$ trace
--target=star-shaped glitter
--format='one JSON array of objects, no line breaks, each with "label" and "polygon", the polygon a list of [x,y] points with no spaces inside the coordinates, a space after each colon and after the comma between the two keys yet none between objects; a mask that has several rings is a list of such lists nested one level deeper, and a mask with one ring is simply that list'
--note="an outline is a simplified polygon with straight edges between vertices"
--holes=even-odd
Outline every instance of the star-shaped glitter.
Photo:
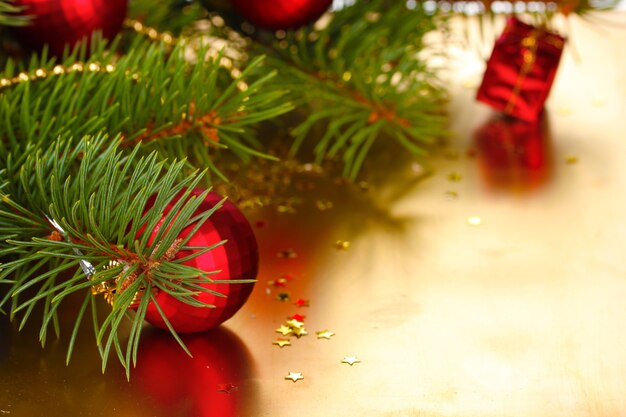
[{"label": "star-shaped glitter", "polygon": [[289,299],[289,294],[287,293],[280,293],[276,296],[276,300],[283,302],[290,300]]},{"label": "star-shaped glitter", "polygon": [[278,252],[277,255],[280,258],[291,259],[297,257],[297,256],[296,252],[292,249],[286,249]]},{"label": "star-shaped glitter", "polygon": [[335,244],[335,248],[338,250],[348,250],[350,246],[350,242],[348,241],[341,240],[337,240]]},{"label": "star-shaped glitter", "polygon": [[226,383],[224,384],[218,384],[218,388],[217,391],[219,392],[223,392],[227,394],[229,394],[232,392],[237,390],[239,388],[231,383]]},{"label": "star-shaped glitter", "polygon": [[478,226],[482,224],[482,220],[481,217],[477,216],[472,216],[467,219],[467,221],[468,223],[473,226]]},{"label": "star-shaped glitter", "polygon": [[286,318],[300,322],[304,322],[304,321],[306,317],[305,315],[295,314]]},{"label": "star-shaped glitter", "polygon": [[281,277],[274,280],[272,280],[268,281],[268,285],[275,287],[285,287],[287,283],[287,279],[283,277]]},{"label": "star-shaped glitter", "polygon": [[292,333],[292,328],[283,324],[279,328],[275,330],[277,333],[281,333],[284,336],[286,336]]},{"label": "star-shaped glitter", "polygon": [[348,364],[351,366],[356,363],[360,363],[361,361],[355,356],[344,356],[343,360],[340,362]]},{"label": "star-shaped glitter", "polygon": [[293,303],[298,307],[309,307],[309,300],[308,300],[300,298]]},{"label": "star-shaped glitter", "polygon": [[298,327],[292,329],[292,333],[299,339],[300,337],[308,335],[308,333],[304,327]]},{"label": "star-shaped glitter", "polygon": [[304,379],[302,373],[298,372],[289,372],[289,374],[283,379],[292,381],[295,383],[296,381]]},{"label": "star-shaped glitter", "polygon": [[322,338],[326,339],[330,339],[331,337],[335,335],[335,333],[331,331],[327,330],[323,330],[323,331],[316,331],[317,339],[322,339]]},{"label": "star-shaped glitter", "polygon": [[458,182],[462,180],[462,175],[456,172],[451,172],[453,173],[448,174],[448,180],[452,182]]},{"label": "star-shaped glitter", "polygon": [[293,329],[294,328],[300,328],[304,326],[304,323],[301,321],[295,319],[291,319],[286,322],[287,325]]},{"label": "star-shaped glitter", "polygon": [[271,343],[281,348],[285,346],[290,346],[291,344],[290,340],[288,339],[286,339],[280,338],[275,341]]}]

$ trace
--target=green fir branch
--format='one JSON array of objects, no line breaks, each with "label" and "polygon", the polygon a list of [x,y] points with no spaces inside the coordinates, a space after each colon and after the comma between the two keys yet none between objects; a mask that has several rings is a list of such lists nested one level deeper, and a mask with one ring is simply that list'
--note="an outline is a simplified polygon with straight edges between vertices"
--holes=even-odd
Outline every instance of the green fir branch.
[{"label": "green fir branch", "polygon": [[[121,140],[102,135],[79,140],[60,139],[28,156],[21,165],[19,175],[8,182],[7,170],[2,171],[0,180],[0,235],[12,237],[0,243],[0,283],[7,292],[0,305],[8,309],[12,319],[21,316],[20,328],[28,321],[38,304],[42,305],[40,341],[44,344],[50,327],[59,334],[57,311],[63,300],[77,292],[86,293],[70,337],[67,360],[71,357],[80,324],[89,311],[105,368],[112,349],[128,373],[134,365],[145,312],[149,301],[157,303],[152,291],[163,291],[182,302],[199,307],[211,307],[193,298],[203,292],[216,293],[200,284],[210,283],[212,272],[199,270],[182,263],[209,250],[186,246],[187,241],[222,203],[198,213],[208,191],[194,197],[191,192],[203,179],[205,173],[184,174],[187,161],[164,162],[155,151],[147,156],[141,156],[139,144],[131,153],[120,148]],[[95,307],[97,296],[90,291],[100,284],[115,282],[115,298],[110,312],[102,317]],[[130,319],[131,334],[125,341],[121,326],[125,319]],[[87,262],[95,271],[87,276],[78,266],[80,262]],[[131,308],[138,293],[144,293],[133,314]],[[178,260],[172,255],[180,249],[190,253]],[[184,229],[192,231],[185,239],[177,239]],[[63,233],[57,231],[48,218],[58,223]],[[160,232],[152,234],[158,223]]]},{"label": "green fir branch", "polygon": [[[131,146],[140,141],[146,142],[146,151],[156,150],[165,158],[189,158],[188,167],[203,166],[219,171],[213,161],[219,148],[228,148],[245,159],[250,155],[263,156],[260,141],[255,138],[254,127],[264,120],[274,118],[292,109],[292,104],[282,99],[286,90],[265,88],[275,72],[260,70],[263,58],[259,57],[233,80],[228,72],[219,65],[219,57],[190,63],[186,57],[186,46],[182,44],[169,51],[168,45],[137,43],[125,56],[117,58],[98,41],[89,61],[82,63],[79,51],[72,54],[60,65],[43,55],[32,60],[27,69],[10,62],[1,76],[8,78],[18,77],[20,72],[30,79],[0,90],[0,160],[6,164],[10,177],[18,169],[25,156],[59,136],[71,135],[77,137],[97,134],[102,131],[124,136],[124,146]],[[204,56],[204,50],[198,50],[196,55]],[[255,76],[262,71],[264,76]],[[14,160],[9,160],[10,152]]]},{"label": "green fir branch", "polygon": [[0,26],[22,26],[26,25],[30,22],[31,18],[28,16],[18,14],[23,11],[23,8],[15,5],[13,1],[9,0],[0,0]]},{"label": "green fir branch", "polygon": [[276,41],[271,63],[279,73],[278,80],[292,91],[291,97],[304,113],[302,122],[293,129],[294,142],[291,153],[295,153],[318,126],[324,126],[325,132],[315,145],[316,162],[341,154],[345,164],[344,174],[351,179],[356,177],[369,150],[375,141],[382,136],[393,138],[415,155],[423,155],[426,147],[439,137],[445,135],[444,105],[446,98],[441,84],[419,53],[424,47],[423,36],[435,28],[432,19],[422,9],[408,10],[402,1],[391,5],[382,0],[360,2],[335,13],[323,28],[310,27],[287,33],[284,38]]}]

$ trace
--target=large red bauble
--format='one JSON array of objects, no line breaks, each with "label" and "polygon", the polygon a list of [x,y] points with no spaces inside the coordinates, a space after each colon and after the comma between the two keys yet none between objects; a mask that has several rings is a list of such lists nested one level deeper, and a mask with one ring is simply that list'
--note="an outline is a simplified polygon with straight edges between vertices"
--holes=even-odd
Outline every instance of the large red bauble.
[{"label": "large red bauble", "polygon": [[320,17],[332,4],[332,0],[231,0],[234,7],[245,19],[258,26],[275,30],[296,28],[314,21]]},{"label": "large red bauble", "polygon": [[90,39],[93,32],[100,31],[105,38],[112,38],[120,31],[127,12],[127,0],[13,0],[13,4],[23,8],[22,14],[31,16],[33,20],[27,26],[15,28],[19,43],[34,49],[41,49],[45,43],[49,45],[50,52],[55,55],[61,55],[66,45],[73,46],[85,38]]},{"label": "large red bauble", "polygon": [[[184,262],[184,264],[206,271],[220,271],[209,276],[215,282],[203,284],[205,288],[218,292],[225,297],[220,297],[210,293],[204,292],[194,297],[201,302],[215,306],[215,308],[197,307],[185,303],[162,291],[156,293],[156,301],[173,328],[179,333],[193,333],[200,332],[216,327],[234,315],[246,301],[253,289],[255,283],[245,283],[235,284],[218,282],[226,280],[256,279],[258,268],[258,246],[252,229],[246,218],[232,202],[225,201],[187,242],[187,246],[209,247],[226,239],[225,243],[205,253]],[[148,306],[145,319],[153,325],[167,330],[167,326],[156,306],[151,302]],[[194,215],[209,210],[223,199],[219,194],[209,193]],[[192,224],[181,232],[180,237],[185,238],[194,229]],[[179,251],[174,258],[178,259],[189,256],[191,251]],[[191,194],[197,196],[205,191],[201,189],[194,189]],[[152,233],[153,238],[163,223],[159,223]],[[168,206],[163,214],[165,216],[172,207]]]}]

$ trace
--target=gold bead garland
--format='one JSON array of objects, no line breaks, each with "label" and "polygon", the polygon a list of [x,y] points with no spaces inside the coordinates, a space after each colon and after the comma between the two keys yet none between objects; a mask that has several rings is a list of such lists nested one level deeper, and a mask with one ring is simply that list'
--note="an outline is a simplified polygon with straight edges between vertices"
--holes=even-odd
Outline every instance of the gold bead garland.
[{"label": "gold bead garland", "polygon": [[[229,71],[231,78],[238,79],[242,73],[240,69],[241,63],[247,56],[240,51],[245,45],[245,41],[233,31],[224,26],[224,22],[222,18],[218,16],[213,16],[208,23],[209,27],[212,25],[216,27],[223,27],[227,35],[227,39],[211,36],[207,36],[201,35],[188,38],[177,38],[167,32],[162,33],[152,27],[144,25],[142,22],[132,19],[126,19],[124,23],[125,27],[147,37],[152,41],[157,42],[162,42],[169,46],[174,46],[178,44],[183,44],[186,48],[186,56],[188,61],[193,62],[199,58],[194,54],[199,49],[205,46],[204,41],[209,43],[205,58],[210,58],[218,62],[219,66]],[[244,91],[249,87],[244,81],[240,81],[236,84],[239,90]],[[202,31],[202,26],[197,30]]]},{"label": "gold bead garland", "polygon": [[13,77],[0,78],[0,91],[21,84],[32,81],[46,79],[51,76],[57,76],[66,74],[87,72],[92,73],[110,73],[116,70],[116,66],[113,64],[109,64],[103,65],[97,62],[92,62],[88,64],[80,62],[77,62],[69,66],[57,65],[50,70],[42,68],[39,68],[31,72],[21,72],[17,75]]},{"label": "gold bead garland", "polygon": [[[21,72],[13,77],[6,77],[0,78],[0,91],[28,82],[45,79],[51,76],[69,74],[78,72],[103,73],[112,73],[117,67],[113,64],[109,64],[103,65],[97,62],[85,63],[81,62],[77,62],[69,66],[57,65],[50,70],[43,68],[39,68],[31,72]],[[228,70],[232,78],[237,79],[242,75],[241,71],[236,63],[244,54],[239,53],[234,46],[235,42],[227,41],[222,42],[212,42],[223,47],[219,50],[215,46],[210,46],[208,52],[208,57],[216,59],[220,55],[219,65]],[[169,33],[161,33],[154,28],[145,25],[138,20],[127,19],[124,24],[129,28],[140,34],[147,36],[150,40],[161,42],[173,46],[179,43],[194,44],[188,39],[183,39],[179,40]],[[237,86],[241,90],[245,90],[249,86],[243,81],[239,81]],[[127,73],[133,80],[139,80],[139,74],[128,71]]]}]

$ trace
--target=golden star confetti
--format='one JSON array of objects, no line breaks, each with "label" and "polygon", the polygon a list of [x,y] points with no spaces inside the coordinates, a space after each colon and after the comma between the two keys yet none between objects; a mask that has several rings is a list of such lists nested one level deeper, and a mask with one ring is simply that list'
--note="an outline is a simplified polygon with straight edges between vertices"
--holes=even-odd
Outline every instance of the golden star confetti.
[{"label": "golden star confetti", "polygon": [[292,329],[290,327],[283,325],[280,326],[280,327],[275,330],[275,332],[280,333],[284,336],[286,336],[292,333]]},{"label": "golden star confetti", "polygon": [[292,331],[293,335],[294,335],[299,339],[300,337],[308,335],[308,333],[304,327],[301,327],[297,328],[293,328]]},{"label": "golden star confetti", "polygon": [[568,165],[572,165],[577,163],[579,158],[573,155],[570,155],[565,158],[565,161]]},{"label": "golden star confetti", "polygon": [[572,114],[572,110],[570,107],[566,106],[559,106],[556,110],[557,114],[561,116],[569,116]]},{"label": "golden star confetti", "polygon": [[288,339],[280,338],[272,342],[272,344],[282,348],[286,346],[290,346],[291,345],[291,341]]},{"label": "golden star confetti", "polygon": [[456,160],[459,158],[460,154],[457,150],[451,149],[447,149],[444,153],[444,157],[447,159],[452,160]]},{"label": "golden star confetti", "polygon": [[323,211],[329,210],[329,209],[333,208],[333,202],[328,200],[317,200],[316,202],[316,206],[318,210]]},{"label": "golden star confetti", "polygon": [[454,182],[458,182],[462,180],[462,175],[456,172],[453,172],[449,174],[448,175],[447,177],[449,181]]},{"label": "golden star confetti", "polygon": [[411,172],[412,170],[414,174],[421,175],[425,173],[426,171],[426,169],[420,164],[416,162],[415,162],[411,164]]},{"label": "golden star confetti", "polygon": [[304,326],[304,323],[301,321],[295,319],[291,319],[286,322],[287,325],[293,329],[294,328],[300,328]]},{"label": "golden star confetti", "polygon": [[338,240],[335,243],[335,248],[338,250],[348,250],[350,246],[350,241]]},{"label": "golden star confetti", "polygon": [[461,84],[463,88],[468,89],[475,89],[479,86],[479,82],[475,79],[467,78],[463,80]]},{"label": "golden star confetti", "polygon": [[478,226],[482,224],[482,220],[481,217],[477,216],[472,216],[467,219],[467,221],[468,223],[473,226]]},{"label": "golden star confetti", "polygon": [[327,330],[323,330],[323,331],[316,331],[317,339],[330,339],[333,335],[334,337],[335,333],[331,331]]},{"label": "golden star confetti", "polygon": [[358,184],[359,189],[364,192],[369,190],[370,186],[368,182],[364,181],[360,181]]},{"label": "golden star confetti", "polygon": [[298,307],[309,307],[309,300],[308,300],[300,298],[293,303]]},{"label": "golden star confetti", "polygon": [[448,200],[454,200],[458,198],[458,193],[454,191],[446,191],[444,194],[445,198]]},{"label": "golden star confetti", "polygon": [[296,252],[292,249],[286,249],[278,252],[277,255],[279,258],[290,259],[296,258],[297,256]]},{"label": "golden star confetti", "polygon": [[234,391],[238,390],[238,387],[234,385],[231,383],[227,383],[225,384],[218,384],[217,392],[223,392],[229,394]]},{"label": "golden star confetti", "polygon": [[592,98],[592,104],[597,107],[601,107],[605,105],[606,103],[606,98],[602,96],[598,95]]},{"label": "golden star confetti", "polygon": [[298,167],[297,172],[313,173],[318,174],[319,174],[323,172],[323,168],[320,166],[316,164],[310,163],[305,163]]},{"label": "golden star confetti", "polygon": [[290,204],[289,203],[285,203],[283,204],[279,204],[277,207],[277,211],[280,213],[285,213],[292,214],[296,212],[295,208]]},{"label": "golden star confetti", "polygon": [[289,373],[284,379],[293,381],[294,383],[299,380],[303,380],[304,378],[301,372],[290,372]]},{"label": "golden star confetti", "polygon": [[288,293],[282,292],[284,293],[280,293],[276,296],[276,300],[279,301],[284,302],[289,300],[289,298],[290,298]]},{"label": "golden star confetti", "polygon": [[351,366],[355,364],[356,363],[360,363],[361,361],[355,356],[344,356],[343,361],[342,359],[341,363],[345,363],[350,365]]}]

